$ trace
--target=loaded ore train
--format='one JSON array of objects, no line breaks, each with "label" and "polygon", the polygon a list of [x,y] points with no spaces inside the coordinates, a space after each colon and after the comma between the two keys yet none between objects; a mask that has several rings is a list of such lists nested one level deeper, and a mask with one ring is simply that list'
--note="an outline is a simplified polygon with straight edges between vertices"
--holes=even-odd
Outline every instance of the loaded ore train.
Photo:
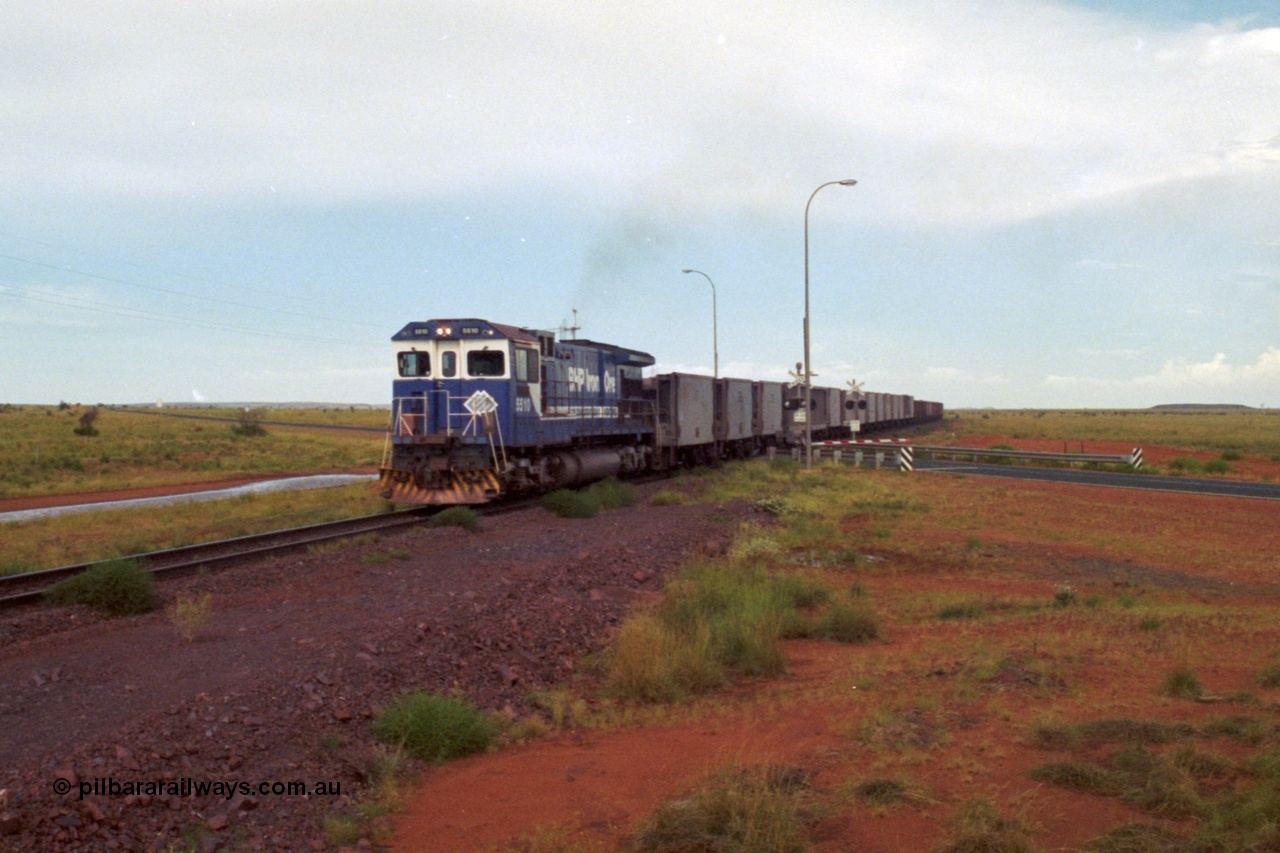
[{"label": "loaded ore train", "polygon": [[940,420],[944,406],[906,396],[813,387],[809,408],[803,405],[804,388],[785,383],[673,373],[642,377],[643,370],[656,362],[649,353],[582,339],[558,340],[553,333],[470,318],[409,323],[392,338],[396,365],[390,425],[379,479],[383,498],[410,504],[481,504],[508,493],[560,488],[603,478],[749,456],[770,447],[802,446],[809,418],[814,441],[848,438],[852,433]]}]

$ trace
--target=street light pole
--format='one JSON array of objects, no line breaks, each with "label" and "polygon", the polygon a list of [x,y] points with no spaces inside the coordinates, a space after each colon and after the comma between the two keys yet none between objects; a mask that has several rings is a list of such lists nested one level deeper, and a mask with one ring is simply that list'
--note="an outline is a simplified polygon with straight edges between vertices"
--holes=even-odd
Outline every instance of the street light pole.
[{"label": "street light pole", "polygon": [[714,283],[707,274],[698,270],[690,269],[683,269],[681,272],[686,274],[695,273],[703,276],[711,286],[713,294],[713,367],[714,377],[718,380],[718,338],[717,323],[716,292]]},{"label": "street light pole", "polygon": [[812,469],[812,412],[810,340],[809,259],[809,246],[808,233],[809,209],[813,199],[822,188],[835,184],[846,186],[853,186],[858,182],[852,179],[825,182],[817,187],[810,196],[805,208],[804,227],[804,275],[805,297],[804,332],[804,398],[802,402],[806,415],[806,469]]}]

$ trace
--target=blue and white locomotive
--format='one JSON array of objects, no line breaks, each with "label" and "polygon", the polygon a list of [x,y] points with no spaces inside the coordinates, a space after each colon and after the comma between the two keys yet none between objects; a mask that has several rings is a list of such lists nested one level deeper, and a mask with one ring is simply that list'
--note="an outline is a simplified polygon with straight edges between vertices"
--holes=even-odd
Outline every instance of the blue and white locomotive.
[{"label": "blue and white locomotive", "polygon": [[557,341],[554,333],[471,319],[453,319],[410,323],[392,338],[396,362],[390,430],[381,471],[382,496],[400,503],[441,504],[481,504],[507,492],[555,488],[649,468],[654,422],[651,404],[646,402],[641,371],[655,362],[648,353],[584,340]]},{"label": "blue and white locomotive", "polygon": [[380,478],[382,496],[400,504],[480,504],[510,492],[547,490],[619,475],[746,456],[774,447],[796,447],[811,433],[814,440],[843,439],[853,433],[941,419],[943,404],[915,401],[909,396],[813,387],[807,411],[797,384],[675,373],[642,378],[642,371],[656,362],[648,353],[582,339],[557,340],[554,333],[472,319],[411,322],[392,338],[397,372],[393,384],[392,415]]}]

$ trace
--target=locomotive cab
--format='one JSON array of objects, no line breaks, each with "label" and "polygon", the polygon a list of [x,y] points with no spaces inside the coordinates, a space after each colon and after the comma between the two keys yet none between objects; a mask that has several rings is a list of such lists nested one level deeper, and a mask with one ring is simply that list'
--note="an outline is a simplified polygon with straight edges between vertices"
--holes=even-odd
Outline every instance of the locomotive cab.
[{"label": "locomotive cab", "polygon": [[[470,319],[411,323],[393,337],[395,364],[391,420],[381,476],[384,497],[416,503],[482,503],[501,492],[496,473],[502,469],[503,435],[510,432],[517,390],[515,354],[536,347],[536,339],[483,321]],[[528,386],[527,353],[518,359]]]}]

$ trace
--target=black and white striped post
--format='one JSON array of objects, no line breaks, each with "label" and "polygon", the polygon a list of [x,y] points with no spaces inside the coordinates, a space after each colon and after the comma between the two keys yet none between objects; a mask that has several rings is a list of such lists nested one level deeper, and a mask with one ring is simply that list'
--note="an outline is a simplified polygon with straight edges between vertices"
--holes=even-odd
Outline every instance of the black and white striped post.
[{"label": "black and white striped post", "polygon": [[833,462],[842,462],[843,450],[853,450],[852,465],[862,466],[864,452],[870,453],[875,462],[875,467],[880,468],[887,453],[891,453],[897,462],[898,471],[914,472],[913,447],[906,443],[908,439],[862,439],[858,440],[837,440],[820,442],[820,447],[831,450]]}]

